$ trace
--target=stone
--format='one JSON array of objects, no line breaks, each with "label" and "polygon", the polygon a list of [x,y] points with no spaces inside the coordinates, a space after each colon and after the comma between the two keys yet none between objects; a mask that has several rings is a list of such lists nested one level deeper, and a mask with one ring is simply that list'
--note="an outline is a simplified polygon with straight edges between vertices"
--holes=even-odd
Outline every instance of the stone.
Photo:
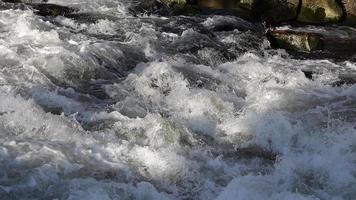
[{"label": "stone", "polygon": [[184,9],[183,8],[184,13],[189,13],[207,15],[231,15],[239,17],[245,19],[252,20],[251,14],[251,10],[247,9],[245,4],[245,6],[239,2],[243,0],[187,0]]},{"label": "stone", "polygon": [[276,48],[280,48],[292,51],[308,52],[319,51],[317,50],[322,50],[323,44],[323,37],[322,35],[317,33],[301,32],[294,31],[288,30],[272,30],[274,31],[269,31],[267,35],[271,43],[272,47]]},{"label": "stone", "polygon": [[268,23],[273,24],[284,22],[296,19],[297,17],[298,12],[299,0],[255,0],[255,1],[252,5],[252,9],[253,15],[259,18],[260,18]]},{"label": "stone", "polygon": [[197,4],[199,7],[208,8],[217,9],[221,9],[225,8],[225,3],[223,1],[219,0],[198,0],[197,3]]},{"label": "stone", "polygon": [[299,0],[196,0],[195,3],[199,8],[206,8],[218,10],[226,10],[235,11],[231,14],[247,19],[264,20],[271,24],[283,22],[295,19],[297,18],[297,12],[299,4]]},{"label": "stone", "polygon": [[45,3],[49,1],[47,0],[2,0],[3,2],[12,3]]},{"label": "stone", "polygon": [[349,15],[356,16],[356,0],[342,0],[343,5],[347,13],[347,15]]},{"label": "stone", "polygon": [[44,3],[46,4],[34,3],[27,3],[26,5],[30,6],[33,10],[34,9],[36,14],[43,16],[65,16],[65,15],[73,13],[77,11],[77,9],[64,6],[62,6],[54,4],[50,4]]},{"label": "stone", "polygon": [[[0,9],[15,9],[26,10],[31,9],[33,10],[35,14],[42,16],[54,16],[52,17],[59,16],[63,16],[74,13],[78,11],[78,9],[59,5],[54,4],[44,3],[48,1],[46,0],[2,0],[4,1],[0,1]],[[36,2],[34,3],[28,3],[30,2]]]},{"label": "stone", "polygon": [[293,56],[298,58],[323,59],[327,58],[337,61],[342,61],[356,58],[356,32],[353,28],[344,26],[340,27],[328,26],[315,28],[317,27],[307,26],[309,27],[297,28],[291,28],[287,30],[281,29],[267,31],[267,38],[269,39],[272,48],[281,48],[286,50]]},{"label": "stone", "polygon": [[254,6],[255,0],[240,0],[240,4],[241,6],[246,8],[250,10],[252,10],[253,6]]},{"label": "stone", "polygon": [[345,23],[343,24],[350,25],[356,25],[356,0],[342,0],[342,3],[346,12],[346,16]]},{"label": "stone", "polygon": [[174,4],[178,5],[183,6],[187,4],[186,0],[161,0],[162,2],[168,5]]},{"label": "stone", "polygon": [[297,19],[299,22],[314,23],[318,24],[325,23],[331,23],[340,22],[344,14],[342,8],[336,0],[302,0],[302,4],[300,12]]}]

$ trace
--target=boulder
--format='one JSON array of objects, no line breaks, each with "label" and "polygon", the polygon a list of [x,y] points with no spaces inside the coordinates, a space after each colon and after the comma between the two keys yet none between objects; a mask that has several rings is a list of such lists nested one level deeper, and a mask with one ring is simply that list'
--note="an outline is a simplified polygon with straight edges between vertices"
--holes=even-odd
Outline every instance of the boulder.
[{"label": "boulder", "polygon": [[305,58],[305,57],[318,59],[321,58],[329,58],[337,60],[344,60],[353,58],[356,54],[356,32],[353,28],[343,27],[317,27],[319,28],[311,27],[305,27],[301,28],[296,28],[292,30],[268,30],[267,36],[273,48],[280,48],[285,49],[295,56]]},{"label": "boulder", "polygon": [[45,3],[49,1],[47,0],[2,0],[3,2],[12,3]]},{"label": "boulder", "polygon": [[198,0],[197,3],[198,6],[204,8],[221,9],[225,8],[225,4],[224,2],[220,0],[221,1],[217,0]]},{"label": "boulder", "polygon": [[172,5],[173,4],[178,5],[183,7],[184,6],[188,3],[187,2],[186,0],[162,0],[160,1],[168,5]]},{"label": "boulder", "polygon": [[298,22],[314,23],[318,24],[323,23],[331,23],[340,22],[344,14],[342,7],[339,4],[336,0],[302,0],[302,3],[300,12],[298,16]]},{"label": "boulder", "polygon": [[64,6],[62,6],[54,4],[50,4],[44,3],[45,4],[37,3],[27,3],[28,6],[35,10],[35,13],[42,16],[65,16],[65,15],[73,13],[77,11],[77,9]]},{"label": "boulder", "polygon": [[46,0],[4,0],[0,1],[2,4],[1,6],[6,8],[19,9],[25,10],[26,9],[32,9],[37,15],[46,16],[58,16],[62,15],[62,16],[76,12],[79,9],[59,5],[46,3],[48,1]]},{"label": "boulder", "polygon": [[266,21],[269,23],[277,23],[291,20],[297,18],[297,13],[299,4],[299,0],[196,0],[195,3],[200,8],[219,9],[230,10],[235,11],[234,14],[243,18],[248,19],[252,18]]},{"label": "boulder", "polygon": [[272,47],[285,49],[291,51],[307,52],[311,52],[315,51],[322,50],[323,44],[323,37],[322,35],[317,33],[301,32],[294,31],[288,30],[272,30],[274,31],[269,31],[267,35],[271,43]]},{"label": "boulder", "polygon": [[346,16],[345,23],[347,25],[356,25],[356,0],[342,0],[342,3],[346,12]]},{"label": "boulder", "polygon": [[[209,14],[218,15],[231,15],[243,18],[244,19],[252,20],[251,11],[252,10],[247,9],[246,4],[242,5],[240,1],[245,1],[247,0],[187,0],[184,9],[183,8],[184,13],[196,13],[206,15],[206,14],[211,15]],[[170,0],[162,0],[165,1],[172,1]],[[252,1],[254,0],[249,0]]]},{"label": "boulder", "polygon": [[165,16],[178,15],[185,14],[183,15],[197,14],[200,12],[199,11],[196,7],[192,6],[191,0],[146,0],[142,1],[138,1],[135,6],[131,7],[130,10],[131,10],[133,14],[143,13],[148,14],[157,14]]},{"label": "boulder", "polygon": [[356,0],[342,0],[343,5],[347,13],[347,15],[349,15],[356,16]]},{"label": "boulder", "polygon": [[253,6],[254,6],[255,0],[240,0],[240,4],[241,6],[246,8],[250,10],[252,10]]},{"label": "boulder", "polygon": [[296,19],[298,14],[299,0],[254,0],[256,1],[251,4],[252,8],[252,11],[254,16],[259,18],[267,22],[267,23],[274,24],[282,22],[284,22]]}]

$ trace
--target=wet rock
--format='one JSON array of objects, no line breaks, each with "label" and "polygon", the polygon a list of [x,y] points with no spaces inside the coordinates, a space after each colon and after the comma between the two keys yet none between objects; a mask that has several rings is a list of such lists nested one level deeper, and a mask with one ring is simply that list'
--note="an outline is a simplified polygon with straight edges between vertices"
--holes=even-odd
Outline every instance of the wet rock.
[{"label": "wet rock", "polygon": [[[294,20],[301,22],[308,23],[313,23],[320,24],[325,23],[340,22],[344,14],[343,10],[339,3],[335,0],[254,0],[253,3],[248,3],[244,4],[252,8],[253,15],[258,17],[267,22],[274,24]],[[248,1],[251,2],[252,0]]]},{"label": "wet rock", "polygon": [[84,13],[80,12],[80,13],[75,12],[73,13],[65,14],[65,17],[72,19],[79,23],[94,23],[100,20],[110,20],[112,21],[119,20],[118,18],[111,15],[104,14],[100,13]]},{"label": "wet rock", "polygon": [[197,3],[199,7],[203,7],[217,9],[226,9],[230,8],[231,9],[237,6],[238,4],[239,3],[235,1],[213,0],[198,0]]},{"label": "wet rock", "polygon": [[240,0],[191,0],[189,1],[185,4],[191,6],[191,8],[195,9],[195,13],[206,15],[206,14],[223,15],[231,15],[240,17],[246,19],[252,20],[252,17],[250,9],[248,9],[248,3],[242,4]]},{"label": "wet rock", "polygon": [[46,0],[3,0],[1,3],[1,7],[17,9],[25,10],[26,9],[33,9],[34,11],[37,15],[46,16],[64,16],[75,12],[78,11],[77,9],[64,6],[62,6],[54,4],[50,4],[46,3],[48,1]]},{"label": "wet rock", "polygon": [[345,24],[350,25],[355,25],[356,23],[356,0],[342,0],[342,3],[344,8],[346,12],[346,15]]},{"label": "wet rock", "polygon": [[298,9],[300,1],[298,0],[255,0],[254,4],[252,6],[252,11],[254,16],[271,24],[274,24],[287,21],[293,20],[297,18],[298,13]]},{"label": "wet rock", "polygon": [[65,16],[65,15],[73,13],[77,11],[77,9],[64,6],[62,6],[54,4],[41,4],[33,3],[29,3],[25,5],[27,5],[34,9],[36,14],[43,16]]},{"label": "wet rock", "polygon": [[255,0],[240,0],[240,2],[241,6],[246,8],[250,10],[252,10],[253,6],[254,6]]},{"label": "wet rock", "polygon": [[187,3],[187,1],[185,0],[161,0],[163,3],[168,4],[176,4],[182,6],[186,5]]},{"label": "wet rock", "polygon": [[145,14],[157,14],[165,16],[179,15],[184,14],[184,15],[195,14],[199,14],[198,10],[184,0],[147,0],[143,1],[140,1],[136,3],[133,3],[133,6],[128,10],[130,10],[132,14],[137,15],[144,13]]},{"label": "wet rock", "polygon": [[352,58],[356,53],[356,32],[352,28],[332,27],[324,28],[324,29],[312,27],[303,27],[302,29],[286,30],[272,30],[268,31],[267,36],[273,48],[280,48],[285,49],[294,55],[304,58],[314,58],[318,59],[325,58],[331,58],[337,60],[344,60]]},{"label": "wet rock", "polygon": [[230,11],[230,15],[231,14],[247,19],[263,20],[272,23],[277,23],[290,20],[297,18],[297,12],[299,4],[299,0],[196,0],[196,5],[200,8],[208,8],[212,10],[215,10],[214,14],[219,14],[224,12],[217,13],[216,11],[221,10]]},{"label": "wet rock", "polygon": [[302,22],[313,23],[317,23],[317,24],[321,23],[336,22],[340,22],[344,14],[342,8],[336,0],[302,0],[302,4],[300,12],[298,16],[298,21]]},{"label": "wet rock", "polygon": [[277,153],[265,148],[257,146],[252,146],[248,147],[237,149],[237,151],[240,157],[249,159],[250,158],[255,158],[257,157],[272,161],[276,161],[277,160],[278,154]]},{"label": "wet rock", "polygon": [[3,2],[14,3],[45,3],[49,1],[47,0],[2,0]]},{"label": "wet rock", "polygon": [[356,16],[356,0],[342,0],[343,5],[348,15],[351,15]]},{"label": "wet rock", "polygon": [[135,3],[132,4],[129,9],[131,13],[131,14],[136,15],[143,13],[150,14],[155,13],[159,13],[163,10],[169,10],[168,5],[156,0],[144,0],[146,1],[142,1]]},{"label": "wet rock", "polygon": [[225,159],[233,158],[246,159],[254,159],[258,158],[263,159],[267,161],[270,161],[275,162],[277,159],[279,155],[278,153],[266,148],[260,146],[254,145],[249,146],[240,148],[235,148],[229,145],[225,146],[220,146],[214,151],[211,152],[216,156],[223,155],[221,156]]},{"label": "wet rock", "polygon": [[287,30],[276,30],[268,32],[268,37],[271,43],[272,47],[276,48],[280,48],[292,51],[311,52],[315,51],[322,50],[323,44],[323,37],[322,35],[317,33],[299,32]]},{"label": "wet rock", "polygon": [[353,85],[356,84],[356,74],[354,73],[343,73],[339,75],[339,80],[333,83],[332,85],[335,86],[349,85]]},{"label": "wet rock", "polygon": [[325,38],[324,40],[324,44],[323,51],[327,52],[326,53],[343,56],[351,58],[350,57],[356,54],[356,39],[354,38]]}]

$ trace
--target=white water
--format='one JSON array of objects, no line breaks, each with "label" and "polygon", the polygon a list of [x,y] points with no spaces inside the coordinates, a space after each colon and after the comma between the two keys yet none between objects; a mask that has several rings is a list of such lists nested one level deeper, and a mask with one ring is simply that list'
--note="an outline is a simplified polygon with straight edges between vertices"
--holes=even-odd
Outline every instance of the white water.
[{"label": "white water", "polygon": [[[89,199],[120,199],[155,200],[159,199],[280,200],[320,199],[325,200],[351,200],[356,198],[356,87],[352,85],[333,86],[340,73],[356,73],[356,63],[348,61],[338,63],[326,60],[296,60],[281,50],[270,50],[268,42],[252,32],[238,29],[224,32],[213,32],[213,28],[224,22],[240,24],[242,20],[231,17],[176,17],[172,18],[146,17],[133,17],[127,12],[129,3],[122,1],[99,0],[93,1],[74,1],[52,0],[51,3],[78,7],[84,12],[105,13],[115,18],[91,22],[81,22],[63,17],[48,19],[37,16],[31,11],[11,10],[0,10],[0,199],[68,199],[72,200]],[[301,70],[316,69],[314,80],[307,79]],[[260,151],[278,155],[274,162],[260,155]],[[243,150],[254,146],[255,153],[244,155]],[[252,25],[243,21],[245,27]]]}]

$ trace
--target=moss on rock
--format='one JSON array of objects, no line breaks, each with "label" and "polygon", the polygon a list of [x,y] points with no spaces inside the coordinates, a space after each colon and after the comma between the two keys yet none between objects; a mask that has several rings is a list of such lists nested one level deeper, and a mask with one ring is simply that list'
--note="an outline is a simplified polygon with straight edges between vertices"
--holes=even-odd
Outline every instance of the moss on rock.
[{"label": "moss on rock", "polygon": [[298,21],[302,22],[311,23],[322,23],[339,22],[344,14],[343,11],[342,7],[334,0],[302,0],[302,5],[300,13],[298,17]]}]

